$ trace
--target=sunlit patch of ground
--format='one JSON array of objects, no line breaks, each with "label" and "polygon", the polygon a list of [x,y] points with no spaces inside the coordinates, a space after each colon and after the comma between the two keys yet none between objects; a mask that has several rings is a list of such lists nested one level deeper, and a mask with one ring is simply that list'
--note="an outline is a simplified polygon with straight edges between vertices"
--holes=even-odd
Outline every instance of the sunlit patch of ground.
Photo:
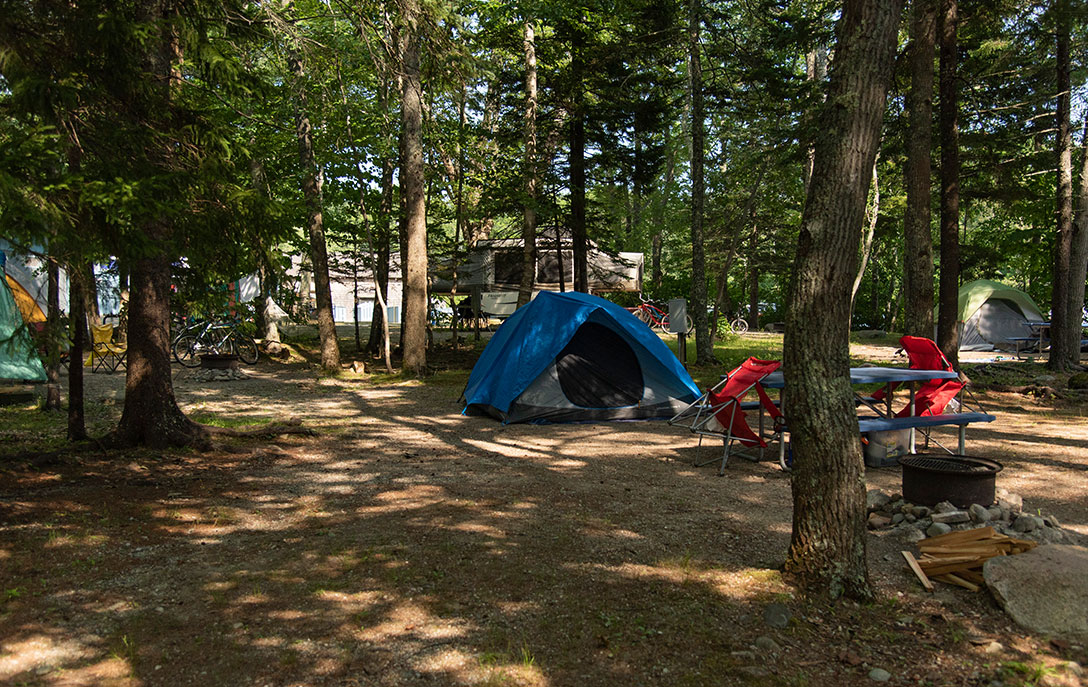
[{"label": "sunlit patch of ground", "polygon": [[[459,414],[460,384],[314,377],[298,367],[268,365],[238,384],[178,383],[179,402],[227,424],[299,417],[319,434],[239,441],[229,452],[90,452],[44,465],[22,464],[0,476],[0,683],[39,685],[486,685],[577,686],[652,685],[869,685],[868,670],[884,666],[900,684],[948,684],[948,675],[972,684],[1018,683],[1000,667],[1008,662],[1057,670],[1063,658],[1088,662],[1088,656],[1018,631],[986,596],[950,589],[924,595],[903,567],[898,543],[870,536],[870,568],[881,599],[871,606],[806,604],[781,568],[791,531],[790,480],[772,463],[731,459],[725,477],[717,477],[717,462],[700,469],[690,463],[720,456],[720,442],[699,443],[688,431],[655,423],[515,427]],[[1079,411],[1057,410],[1013,394],[988,394],[983,400],[999,421],[967,432],[970,448],[1006,464],[998,483],[1023,494],[1026,506],[1057,515],[1067,527],[1087,534],[1083,476],[1088,464],[1088,425]],[[90,375],[90,397],[115,397],[123,376]],[[768,626],[762,614],[771,603],[785,604],[793,614],[786,628]],[[897,470],[870,470],[866,481],[891,492],[901,488]],[[758,638],[771,638],[783,650],[774,656],[752,649]],[[1000,654],[985,654],[971,638],[1003,643]]]}]

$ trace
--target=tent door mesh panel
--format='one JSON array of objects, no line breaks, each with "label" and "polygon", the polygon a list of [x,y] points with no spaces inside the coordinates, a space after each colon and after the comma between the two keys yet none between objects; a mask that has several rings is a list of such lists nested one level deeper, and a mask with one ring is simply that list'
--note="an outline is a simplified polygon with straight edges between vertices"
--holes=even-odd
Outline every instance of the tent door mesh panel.
[{"label": "tent door mesh panel", "polygon": [[641,400],[644,387],[642,371],[636,354],[629,344],[613,330],[599,323],[588,321],[581,325],[564,349],[556,356],[555,363],[559,382],[563,392],[569,401],[578,406],[589,408],[613,408],[635,405]]}]

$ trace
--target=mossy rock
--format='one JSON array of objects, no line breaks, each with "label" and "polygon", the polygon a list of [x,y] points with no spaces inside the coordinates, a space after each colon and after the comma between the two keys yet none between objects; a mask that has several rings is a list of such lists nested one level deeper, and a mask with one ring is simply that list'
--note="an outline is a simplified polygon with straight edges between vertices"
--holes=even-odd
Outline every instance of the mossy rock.
[{"label": "mossy rock", "polygon": [[1088,372],[1079,372],[1072,375],[1069,379],[1068,384],[1068,388],[1073,389],[1088,389]]}]

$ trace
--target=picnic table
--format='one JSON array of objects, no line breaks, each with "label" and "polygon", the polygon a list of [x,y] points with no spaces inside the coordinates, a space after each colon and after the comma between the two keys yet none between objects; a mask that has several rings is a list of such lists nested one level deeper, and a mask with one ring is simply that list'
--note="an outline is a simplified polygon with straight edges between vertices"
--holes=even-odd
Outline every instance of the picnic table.
[{"label": "picnic table", "polygon": [[[949,371],[883,367],[856,367],[849,370],[851,386],[859,387],[882,383],[885,387],[884,401],[875,403],[871,396],[856,391],[858,404],[873,411],[876,416],[859,416],[859,428],[862,432],[910,429],[909,452],[915,454],[915,429],[939,426],[959,426],[959,454],[965,453],[965,432],[967,425],[977,422],[992,422],[995,416],[982,412],[945,413],[920,417],[913,416],[895,417],[892,406],[894,385],[905,385],[909,388],[911,413],[914,408],[916,385],[933,380],[958,379],[958,373]],[[782,371],[778,370],[765,377],[761,383],[764,388],[782,390],[785,386],[785,377]],[[785,435],[788,431],[788,412],[783,408],[787,421],[779,447],[779,462],[785,467]]]},{"label": "picnic table", "polygon": [[1023,337],[1011,337],[1008,339],[1015,344],[1017,358],[1020,358],[1022,345],[1026,352],[1033,350],[1040,354],[1044,351],[1044,342],[1049,343],[1050,322],[1027,321],[1027,325],[1031,330],[1031,335]]}]

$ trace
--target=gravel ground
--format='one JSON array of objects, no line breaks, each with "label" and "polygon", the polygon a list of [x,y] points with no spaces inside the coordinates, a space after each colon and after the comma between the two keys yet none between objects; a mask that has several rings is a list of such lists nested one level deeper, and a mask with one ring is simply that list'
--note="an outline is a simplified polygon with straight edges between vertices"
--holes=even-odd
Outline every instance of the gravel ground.
[{"label": "gravel ground", "polygon": [[[790,479],[772,464],[732,460],[724,478],[691,463],[721,450],[660,422],[510,427],[459,413],[460,381],[376,383],[366,377],[318,378],[305,365],[264,363],[236,382],[204,382],[176,367],[175,387],[182,409],[198,417],[242,423],[298,418],[317,435],[234,441],[208,455],[184,451],[91,452],[49,462],[12,465],[0,477],[0,668],[0,683],[35,685],[786,685],[868,685],[873,668],[888,670],[891,685],[1023,685],[1037,666],[1053,684],[1079,684],[1062,660],[1088,661],[1084,647],[1032,635],[1014,627],[988,596],[944,586],[925,594],[902,564],[902,544],[889,530],[869,538],[870,571],[881,600],[871,605],[806,603],[778,569],[784,559],[791,528]],[[1059,408],[1015,394],[989,393],[981,400],[998,421],[968,431],[970,451],[1004,463],[998,485],[1023,496],[1025,508],[1055,515],[1076,537],[1087,537],[1088,430],[1082,408]],[[120,412],[123,376],[87,375],[88,400]],[[880,469],[866,475],[869,487],[900,491],[899,469]],[[890,361],[894,349],[859,347],[857,354]],[[767,609],[785,607],[786,626],[769,621]]]}]

